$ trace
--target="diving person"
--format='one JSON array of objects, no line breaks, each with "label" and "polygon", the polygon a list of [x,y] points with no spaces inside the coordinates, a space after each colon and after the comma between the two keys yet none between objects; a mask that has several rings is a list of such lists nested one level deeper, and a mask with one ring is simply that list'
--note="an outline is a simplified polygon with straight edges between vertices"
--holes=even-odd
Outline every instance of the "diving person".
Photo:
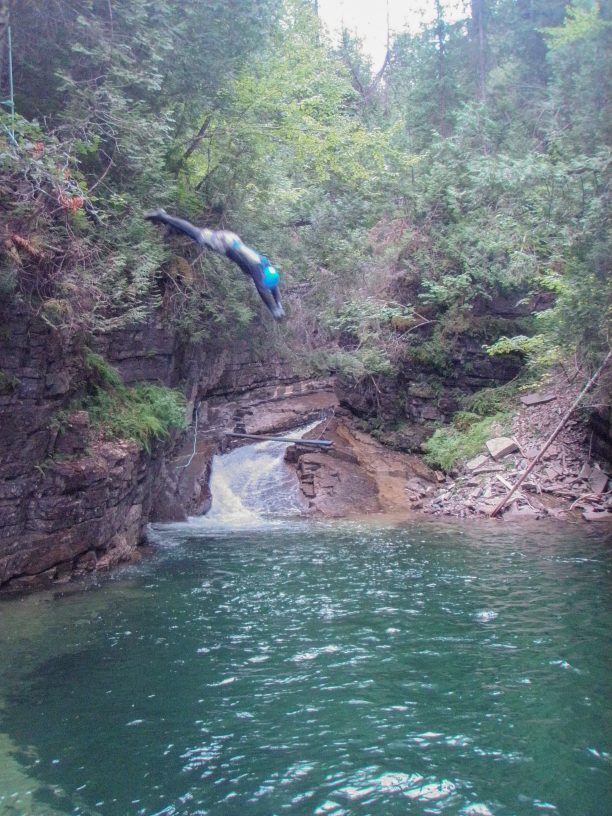
[{"label": "diving person", "polygon": [[152,222],[165,224],[173,229],[186,235],[199,244],[219,254],[224,255],[238,265],[243,272],[251,277],[261,298],[275,319],[281,321],[285,315],[280,298],[279,285],[280,274],[270,263],[267,257],[246,246],[236,233],[224,230],[218,231],[197,227],[188,221],[177,217],[168,215],[164,209],[160,208],[145,214],[144,218]]}]

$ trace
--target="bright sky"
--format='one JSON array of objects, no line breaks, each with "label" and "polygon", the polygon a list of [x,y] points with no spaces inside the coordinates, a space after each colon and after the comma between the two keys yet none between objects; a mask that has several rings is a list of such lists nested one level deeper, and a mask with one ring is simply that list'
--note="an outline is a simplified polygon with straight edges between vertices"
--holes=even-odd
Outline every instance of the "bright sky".
[{"label": "bright sky", "polygon": [[[431,22],[435,17],[435,0],[318,0],[319,16],[328,27],[333,38],[344,27],[356,34],[363,40],[365,49],[372,59],[375,71],[383,62],[386,51],[387,27],[387,14],[391,32],[398,32],[408,28],[415,33],[423,22]],[[465,3],[460,0],[441,0],[449,20],[458,19]]]}]

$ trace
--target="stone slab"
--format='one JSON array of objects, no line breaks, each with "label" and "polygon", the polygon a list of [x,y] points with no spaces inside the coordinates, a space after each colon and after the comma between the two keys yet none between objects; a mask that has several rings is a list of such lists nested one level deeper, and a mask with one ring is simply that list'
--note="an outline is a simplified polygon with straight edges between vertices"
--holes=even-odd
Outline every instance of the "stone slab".
[{"label": "stone slab", "polygon": [[540,447],[533,445],[527,445],[523,450],[525,457],[529,460],[536,458],[540,451]]},{"label": "stone slab", "polygon": [[603,471],[597,467],[594,467],[588,479],[590,488],[593,493],[601,494],[605,491],[608,481],[608,475]]},{"label": "stone slab", "polygon": [[486,446],[492,457],[497,461],[514,452],[520,450],[517,444],[513,439],[506,437],[498,437],[487,441]]},{"label": "stone slab", "polygon": [[586,510],[582,513],[583,518],[587,521],[594,522],[605,522],[612,525],[612,514],[608,511],[598,511],[590,509]]},{"label": "stone slab", "polygon": [[557,396],[554,394],[546,394],[530,393],[532,394],[525,395],[520,398],[521,403],[526,406],[530,406],[550,402],[557,399]]},{"label": "stone slab", "polygon": [[466,463],[466,470],[473,471],[485,466],[490,462],[490,456],[482,454],[473,458]]},{"label": "stone slab", "polygon": [[491,463],[485,466],[476,469],[472,471],[472,475],[476,476],[491,473],[496,473],[504,470],[504,466]]}]

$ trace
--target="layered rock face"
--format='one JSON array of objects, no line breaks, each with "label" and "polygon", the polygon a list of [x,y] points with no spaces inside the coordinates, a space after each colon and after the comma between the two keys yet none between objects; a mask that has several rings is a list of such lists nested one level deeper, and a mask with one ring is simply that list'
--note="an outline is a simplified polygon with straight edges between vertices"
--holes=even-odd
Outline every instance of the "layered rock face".
[{"label": "layered rock face", "polygon": [[521,370],[523,359],[516,353],[490,358],[482,348],[482,342],[469,338],[464,338],[462,345],[455,350],[447,369],[443,374],[430,365],[423,363],[405,363],[396,377],[379,377],[375,386],[368,382],[357,384],[339,378],[337,389],[340,403],[367,423],[374,422],[373,428],[383,423],[385,427],[401,427],[400,431],[387,434],[387,441],[400,450],[419,453],[421,443],[430,436],[439,424],[448,422],[460,407],[459,395],[474,393],[483,388],[499,386],[515,378]]},{"label": "layered rock face", "polygon": [[326,416],[335,452],[318,460],[313,452],[299,458],[298,477],[312,511],[334,516],[405,509],[405,480],[418,474],[427,481],[433,477],[414,457],[406,457],[383,448],[353,426],[349,415],[337,416],[338,402],[333,380],[301,380],[281,361],[254,359],[252,341],[238,348],[213,350],[182,345],[171,332],[156,324],[116,332],[95,340],[95,349],[119,371],[126,385],[146,380],[184,389],[187,397],[187,431],[153,446],[149,453],[131,442],[102,440],[89,425],[88,413],[75,407],[85,390],[83,340],[52,329],[24,308],[2,314],[4,329],[0,352],[0,589],[21,590],[69,580],[74,575],[137,558],[147,522],[181,520],[209,509],[211,498],[208,484],[213,454],[239,443],[224,436],[226,431],[260,434],[282,433]]},{"label": "layered rock face", "polygon": [[394,451],[376,442],[373,438],[357,429],[351,414],[340,409],[304,438],[316,438],[324,434],[325,439],[333,441],[334,447],[328,450],[306,450],[297,446],[289,447],[285,458],[288,463],[295,465],[301,489],[310,512],[339,518],[377,513],[405,513],[414,508],[408,488],[416,484],[426,491],[437,483],[436,475],[419,457]]},{"label": "layered rock face", "polygon": [[[89,427],[88,414],[73,407],[84,391],[83,339],[51,328],[26,309],[14,304],[0,315],[0,588],[24,589],[66,579],[76,572],[104,568],[135,557],[148,521],[184,518],[187,513],[204,511],[209,500],[207,482],[209,461],[220,446],[224,430],[248,426],[258,430],[282,429],[300,424],[301,413],[307,420],[335,400],[330,383],[296,384],[297,379],[283,362],[254,360],[249,342],[238,348],[211,351],[181,344],[173,333],[157,324],[121,331],[97,339],[95,349],[120,371],[125,384],[147,380],[174,387],[182,386],[188,398],[187,423],[199,418],[194,457],[194,427],[180,436],[154,445],[149,453],[131,442],[103,441]],[[297,397],[292,408],[288,408],[287,395]]]}]

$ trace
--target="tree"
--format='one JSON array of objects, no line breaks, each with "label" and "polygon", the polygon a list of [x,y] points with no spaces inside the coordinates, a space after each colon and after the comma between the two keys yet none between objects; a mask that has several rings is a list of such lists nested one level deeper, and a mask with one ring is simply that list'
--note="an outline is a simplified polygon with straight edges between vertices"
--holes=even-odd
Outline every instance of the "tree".
[{"label": "tree", "polygon": [[471,33],[474,50],[476,57],[475,61],[478,80],[478,95],[481,102],[486,102],[487,47],[486,28],[487,5],[485,0],[471,0]]}]

